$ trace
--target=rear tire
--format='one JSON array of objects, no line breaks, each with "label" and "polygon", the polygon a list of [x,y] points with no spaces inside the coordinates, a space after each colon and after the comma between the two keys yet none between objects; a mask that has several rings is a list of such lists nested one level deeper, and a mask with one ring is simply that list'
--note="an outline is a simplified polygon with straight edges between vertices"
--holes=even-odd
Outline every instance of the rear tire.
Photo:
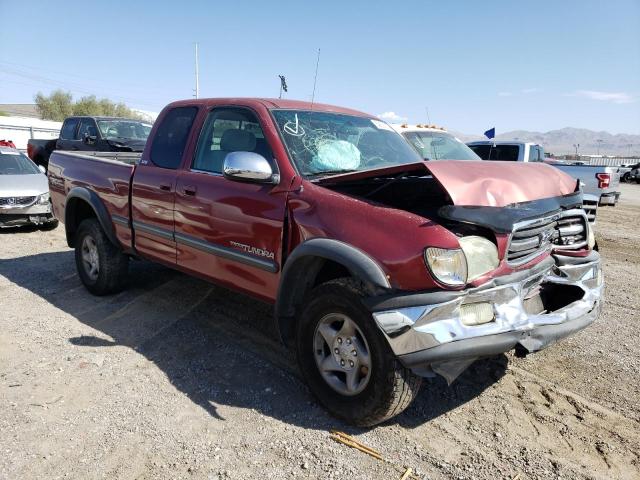
[{"label": "rear tire", "polygon": [[75,237],[75,257],[78,273],[83,284],[92,294],[101,296],[121,291],[126,285],[129,257],[109,241],[96,218],[82,220]]},{"label": "rear tire", "polygon": [[[332,414],[349,423],[359,426],[370,426],[383,422],[405,410],[417,395],[422,379],[403,366],[393,353],[371,314],[362,303],[363,291],[358,281],[342,278],[325,283],[315,288],[310,294],[299,319],[296,342],[298,362],[311,391]],[[349,365],[356,369],[355,375]],[[350,344],[344,351],[348,339]]]}]

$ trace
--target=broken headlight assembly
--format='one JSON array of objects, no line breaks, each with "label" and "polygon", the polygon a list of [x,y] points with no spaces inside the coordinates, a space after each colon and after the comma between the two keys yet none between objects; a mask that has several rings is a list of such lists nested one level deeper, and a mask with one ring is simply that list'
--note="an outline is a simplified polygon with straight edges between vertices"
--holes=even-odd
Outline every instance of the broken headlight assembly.
[{"label": "broken headlight assembly", "polygon": [[468,236],[459,239],[461,249],[446,249],[431,247],[425,249],[424,257],[429,270],[437,280],[444,284],[455,286],[463,285],[497,268],[499,264],[497,248],[495,244],[485,238],[477,236]]},{"label": "broken headlight assembly", "polygon": [[48,193],[43,193],[45,194],[38,195],[36,202],[39,205],[46,205],[50,203],[50,194]]},{"label": "broken headlight assembly", "polygon": [[499,264],[497,247],[494,243],[483,237],[477,236],[466,236],[459,240],[460,245],[465,255],[467,262],[467,266],[468,276],[467,281],[471,281],[497,268]]}]

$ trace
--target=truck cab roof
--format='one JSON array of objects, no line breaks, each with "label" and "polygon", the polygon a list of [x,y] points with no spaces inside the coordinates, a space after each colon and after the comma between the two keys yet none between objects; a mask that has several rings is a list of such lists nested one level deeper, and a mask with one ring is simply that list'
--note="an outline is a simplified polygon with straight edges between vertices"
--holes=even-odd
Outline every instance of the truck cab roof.
[{"label": "truck cab roof", "polygon": [[521,145],[523,146],[536,145],[540,146],[540,144],[535,142],[525,142],[517,140],[480,140],[474,141],[467,142],[467,145]]},{"label": "truck cab roof", "polygon": [[182,100],[171,103],[165,108],[172,108],[178,106],[202,106],[209,107],[215,105],[224,105],[245,106],[251,108],[261,106],[270,110],[277,109],[300,110],[312,110],[322,112],[338,113],[369,118],[375,118],[374,116],[357,110],[326,104],[296,100],[269,98],[248,97],[230,98],[209,98]]}]

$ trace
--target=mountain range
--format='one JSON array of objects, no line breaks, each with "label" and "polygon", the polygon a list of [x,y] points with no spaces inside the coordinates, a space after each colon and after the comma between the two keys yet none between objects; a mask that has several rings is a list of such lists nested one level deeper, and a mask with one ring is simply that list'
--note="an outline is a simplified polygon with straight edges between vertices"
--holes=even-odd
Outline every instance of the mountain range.
[{"label": "mountain range", "polygon": [[[615,156],[640,156],[640,135],[626,134],[612,134],[605,131],[596,131],[567,127],[561,129],[544,132],[517,130],[507,132],[496,135],[496,140],[515,140],[538,143],[544,147],[546,151],[556,155],[575,154],[575,145],[579,145],[578,153],[582,155],[593,155],[597,154]],[[464,142],[486,139],[486,137],[455,132],[451,132]]]}]

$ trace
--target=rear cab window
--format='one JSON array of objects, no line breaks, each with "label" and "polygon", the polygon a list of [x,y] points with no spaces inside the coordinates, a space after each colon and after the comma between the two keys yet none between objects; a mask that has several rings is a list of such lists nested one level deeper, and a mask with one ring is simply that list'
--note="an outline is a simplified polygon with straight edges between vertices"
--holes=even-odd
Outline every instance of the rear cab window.
[{"label": "rear cab window", "polygon": [[470,147],[478,156],[484,160],[505,161],[518,161],[519,151],[519,145],[470,145]]},{"label": "rear cab window", "polygon": [[170,169],[177,169],[180,164],[189,136],[194,120],[198,111],[198,107],[177,107],[170,110],[163,118],[154,137],[151,148],[150,157],[152,163],[158,167]]},{"label": "rear cab window", "polygon": [[74,140],[78,139],[76,132],[78,126],[79,120],[78,118],[67,118],[64,122],[60,135],[60,139],[67,140]]}]

